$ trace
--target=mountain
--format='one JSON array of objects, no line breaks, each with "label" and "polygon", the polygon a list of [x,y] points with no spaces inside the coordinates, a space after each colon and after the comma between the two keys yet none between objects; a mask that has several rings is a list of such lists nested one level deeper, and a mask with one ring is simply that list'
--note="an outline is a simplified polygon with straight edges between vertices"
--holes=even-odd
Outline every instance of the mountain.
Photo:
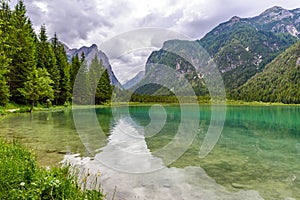
[{"label": "mountain", "polygon": [[116,77],[115,78],[114,72],[113,72],[108,58],[105,54],[105,53],[98,49],[97,45],[95,44],[89,47],[84,46],[78,49],[70,49],[67,45],[63,44],[65,48],[67,56],[69,60],[69,61],[77,54],[80,56],[83,52],[85,56],[85,59],[88,65],[90,64],[93,58],[94,58],[96,54],[99,60],[102,60],[103,65],[107,68],[110,78],[112,85],[122,88],[122,86]]},{"label": "mountain", "polygon": [[[297,42],[299,36],[300,24],[300,9],[291,10],[287,10],[280,7],[274,7],[267,10],[258,16],[251,18],[245,18],[233,17],[228,21],[219,25],[207,34],[201,39],[193,41],[199,44],[211,55],[223,77],[224,83],[228,93],[238,88],[245,83],[252,77],[263,70],[266,65],[282,52],[293,44]],[[184,61],[171,53],[162,50],[152,52],[146,64],[145,70],[147,75],[151,66],[155,63],[161,64],[165,64],[173,68],[179,63],[184,63]],[[188,80],[193,82],[195,75],[193,71],[189,70],[181,70],[181,72]]]},{"label": "mountain", "polygon": [[223,77],[225,86],[230,91],[236,89],[257,73],[261,72],[267,64],[283,51],[295,43],[298,39],[300,27],[300,9],[289,10],[276,6],[268,9],[258,16],[251,18],[240,18],[236,16],[218,26],[198,41],[210,54],[214,59]]},{"label": "mountain", "polygon": [[223,76],[225,87],[230,90],[237,88],[243,84],[251,77],[262,70],[265,66],[268,63],[297,40],[294,36],[284,33],[275,33],[271,31],[266,31],[260,30],[251,24],[239,19],[235,17],[228,22],[219,26],[200,40],[198,41],[209,53],[213,58]]},{"label": "mountain", "polygon": [[140,71],[136,76],[129,80],[124,84],[123,85],[124,89],[129,89],[131,88],[141,81],[145,76],[145,71]]},{"label": "mountain", "polygon": [[250,20],[253,25],[262,30],[268,31],[270,30],[275,33],[288,33],[293,36],[298,37],[300,36],[300,8],[292,10],[287,10],[283,8],[278,6],[275,6],[269,9],[268,9],[264,12],[258,16],[251,19]]},{"label": "mountain", "polygon": [[249,80],[248,79],[247,83],[240,87],[237,94],[237,98],[249,101],[279,102],[288,103],[300,103],[300,92],[299,88],[300,80],[300,42],[298,42],[283,53],[266,66],[263,72],[257,74]]},{"label": "mountain", "polygon": [[[188,55],[190,46],[191,45],[193,46],[195,42],[191,41],[174,40],[170,40],[165,42],[161,50],[152,52],[148,59],[146,63],[145,72],[145,80],[140,81],[142,85],[145,82],[151,82],[164,83],[170,86],[171,91],[176,91],[181,94],[184,94],[188,86],[184,81],[187,80],[192,87],[196,95],[205,95],[209,93],[202,78],[202,74],[199,74],[195,69],[191,63],[178,55]],[[151,91],[152,96],[153,94],[166,95],[170,92],[165,90],[160,90],[160,87],[156,86],[157,92],[145,86],[142,90],[143,94],[148,94],[144,92]],[[170,74],[174,72],[178,74]],[[178,51],[178,54],[173,53]],[[170,67],[170,70],[166,69]],[[137,84],[138,87],[141,84]],[[162,66],[169,66],[165,67]]]}]

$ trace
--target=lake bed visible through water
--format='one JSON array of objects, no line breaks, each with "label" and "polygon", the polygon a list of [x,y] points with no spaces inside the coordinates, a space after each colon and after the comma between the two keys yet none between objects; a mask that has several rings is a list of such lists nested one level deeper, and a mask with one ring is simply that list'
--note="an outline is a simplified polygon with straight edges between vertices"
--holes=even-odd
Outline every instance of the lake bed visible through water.
[{"label": "lake bed visible through water", "polygon": [[[116,190],[116,199],[175,199],[247,199],[285,199],[289,198],[300,199],[300,119],[300,107],[294,106],[226,106],[226,118],[222,132],[216,144],[205,158],[199,157],[199,152],[207,133],[212,115],[210,106],[201,106],[196,109],[191,105],[183,112],[179,106],[158,106],[156,110],[149,106],[133,106],[128,109],[124,107],[110,107],[97,108],[94,114],[88,109],[81,110],[74,123],[73,110],[67,110],[52,112],[38,112],[30,114],[13,114],[0,121],[0,135],[4,138],[16,138],[24,144],[36,150],[39,162],[43,165],[53,165],[63,159],[65,154],[72,154],[79,153],[83,157],[93,157],[85,165],[95,171],[100,170],[103,189],[110,194]],[[183,120],[182,114],[187,115]],[[178,139],[178,135],[184,136]]]}]

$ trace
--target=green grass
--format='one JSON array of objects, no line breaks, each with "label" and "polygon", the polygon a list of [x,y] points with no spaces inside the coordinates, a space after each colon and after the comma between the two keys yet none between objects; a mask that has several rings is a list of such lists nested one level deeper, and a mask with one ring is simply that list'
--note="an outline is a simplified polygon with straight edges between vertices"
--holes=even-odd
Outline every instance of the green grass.
[{"label": "green grass", "polygon": [[17,143],[15,142],[10,143],[5,141],[0,140],[0,199],[46,199],[44,200],[51,199],[104,199],[104,195],[100,192],[95,190],[88,190],[82,191],[76,183],[76,178],[70,176],[68,167],[61,168],[55,167],[47,169],[37,166],[34,154]]}]

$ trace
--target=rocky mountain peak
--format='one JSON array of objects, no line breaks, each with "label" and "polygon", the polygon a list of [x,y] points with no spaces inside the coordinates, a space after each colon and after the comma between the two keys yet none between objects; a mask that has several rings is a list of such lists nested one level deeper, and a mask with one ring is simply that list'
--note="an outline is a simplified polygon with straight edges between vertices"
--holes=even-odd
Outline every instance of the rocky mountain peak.
[{"label": "rocky mountain peak", "polygon": [[284,10],[287,10],[279,6],[274,6],[270,8],[265,11],[266,12],[280,12]]},{"label": "rocky mountain peak", "polygon": [[296,13],[300,13],[300,8],[295,8],[297,9],[292,10],[292,12],[298,14]]},{"label": "rocky mountain peak", "polygon": [[110,78],[112,84],[120,88],[122,88],[121,84],[120,83],[115,76],[113,71],[109,62],[109,60],[105,53],[98,49],[98,47],[96,44],[92,44],[90,47],[84,46],[78,49],[71,49],[66,45],[64,45],[67,55],[69,62],[71,61],[72,57],[73,57],[77,54],[79,57],[83,52],[85,56],[85,60],[87,64],[88,65],[89,65],[96,55],[98,59],[101,60],[102,60],[104,66],[108,71]]},{"label": "rocky mountain peak", "polygon": [[92,44],[90,48],[97,48],[98,50],[98,46],[96,44]]},{"label": "rocky mountain peak", "polygon": [[279,21],[286,18],[293,17],[293,13],[292,12],[288,10],[278,6],[274,6],[274,7],[268,9],[262,13],[259,17],[260,17],[266,22],[264,23],[268,23],[272,21]]},{"label": "rocky mountain peak", "polygon": [[230,22],[237,22],[241,20],[241,18],[237,16],[233,16],[230,20]]},{"label": "rocky mountain peak", "polygon": [[233,25],[241,21],[241,18],[237,16],[233,16],[228,22],[226,25],[231,27]]}]

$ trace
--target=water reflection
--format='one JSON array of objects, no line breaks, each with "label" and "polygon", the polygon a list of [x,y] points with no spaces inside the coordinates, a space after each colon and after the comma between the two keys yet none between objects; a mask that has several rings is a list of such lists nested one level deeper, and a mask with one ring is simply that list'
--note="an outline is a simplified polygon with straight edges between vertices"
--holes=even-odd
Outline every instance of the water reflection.
[{"label": "water reflection", "polygon": [[[114,194],[116,199],[149,199],[153,200],[174,199],[187,199],[191,200],[208,199],[250,199],[248,200],[262,199],[256,191],[241,191],[234,193],[229,192],[219,185],[211,178],[207,175],[203,169],[199,167],[187,167],[183,169],[175,168],[167,168],[164,164],[163,160],[153,155],[147,145],[145,138],[145,129],[141,128],[129,115],[119,116],[109,137],[108,143],[105,147],[101,148],[101,152],[95,155],[95,159],[91,160],[84,159],[83,161],[71,155],[65,157],[65,162],[70,162],[80,168],[82,174],[88,172],[90,175],[90,180],[93,180],[92,176],[96,177],[99,171],[101,172],[100,182],[102,187],[107,193],[109,200]],[[138,117],[139,123],[147,125],[150,116]],[[136,116],[140,113],[131,113]],[[173,117],[170,119],[175,120]]]}]

